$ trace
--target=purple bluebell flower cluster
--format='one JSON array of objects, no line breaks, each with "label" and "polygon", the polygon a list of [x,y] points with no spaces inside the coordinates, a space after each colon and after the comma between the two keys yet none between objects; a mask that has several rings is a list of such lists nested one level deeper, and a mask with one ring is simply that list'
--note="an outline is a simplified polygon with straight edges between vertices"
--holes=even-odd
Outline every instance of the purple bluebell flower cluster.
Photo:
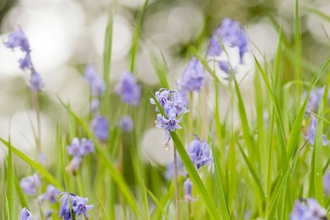
[{"label": "purple bluebell flower cluster", "polygon": [[39,73],[36,72],[32,62],[30,53],[31,51],[30,46],[28,40],[25,35],[25,34],[22,29],[19,29],[19,30],[9,35],[8,40],[8,41],[3,44],[8,48],[9,48],[13,49],[18,47],[20,48],[22,52],[26,52],[24,58],[19,59],[19,65],[22,70],[26,70],[24,69],[30,70],[31,74],[30,82],[30,86],[31,90],[35,91],[40,92],[44,86],[44,84],[41,77]]},{"label": "purple bluebell flower cluster", "polygon": [[46,200],[49,200],[51,204],[56,203],[57,199],[57,196],[59,196],[61,192],[59,189],[54,186],[50,184],[51,185],[48,185],[45,193],[39,196],[39,200],[42,202]]},{"label": "purple bluebell flower cluster", "polygon": [[26,177],[21,179],[20,183],[20,187],[22,188],[24,193],[33,196],[37,195],[36,194],[36,190],[40,185],[40,181],[38,176],[36,173],[31,176]]},{"label": "purple bluebell flower cluster", "polygon": [[290,220],[324,220],[328,218],[326,216],[327,212],[315,199],[311,198],[308,198],[310,199],[302,200],[297,200],[295,203],[293,210],[290,215]]},{"label": "purple bluebell flower cluster", "polygon": [[225,18],[222,22],[220,26],[215,30],[210,40],[209,46],[207,51],[208,59],[213,60],[217,63],[218,68],[224,72],[221,76],[220,74],[221,78],[229,79],[229,72],[237,73],[241,68],[242,64],[245,64],[243,58],[245,54],[251,53],[251,50],[247,33],[243,26],[239,22],[229,18]]},{"label": "purple bluebell flower cluster", "polygon": [[102,78],[99,77],[93,65],[89,64],[91,65],[87,65],[85,69],[84,78],[86,81],[90,86],[93,93],[97,95],[101,95],[104,93],[105,89],[105,83]]},{"label": "purple bluebell flower cluster", "polygon": [[121,97],[122,101],[128,104],[135,106],[139,104],[141,96],[141,86],[137,84],[137,81],[134,75],[130,72],[124,72],[121,77],[115,88],[115,92]]},{"label": "purple bluebell flower cluster", "polygon": [[131,118],[127,115],[126,115],[122,117],[121,117],[118,122],[118,126],[123,132],[128,133],[132,131],[133,127],[133,122]]},{"label": "purple bluebell flower cluster", "polygon": [[188,64],[188,67],[184,70],[182,78],[180,85],[180,90],[182,90],[185,92],[192,92],[194,91],[199,92],[201,88],[205,85],[206,77],[205,71],[203,66],[201,62],[195,58],[192,58]]},{"label": "purple bluebell flower cluster", "polygon": [[90,153],[95,152],[95,150],[94,145],[92,141],[85,138],[82,138],[80,141],[77,137],[72,140],[71,145],[70,144],[67,148],[68,154],[73,156],[73,157],[70,163],[66,168],[67,171],[71,173],[74,172],[79,169],[80,164],[82,161],[82,157]]},{"label": "purple bluebell flower cluster", "polygon": [[64,193],[64,194],[61,198],[61,204],[59,214],[59,218],[63,218],[65,220],[69,220],[74,219],[73,216],[84,216],[87,220],[89,215],[87,212],[93,208],[93,205],[87,205],[88,199],[77,196],[71,193]]},{"label": "purple bluebell flower cluster", "polygon": [[[168,146],[168,144],[171,138],[170,136],[170,132],[174,132],[177,129],[183,128],[178,124],[182,121],[182,117],[178,117],[182,114],[189,112],[187,108],[187,104],[181,97],[179,92],[175,90],[161,89],[155,93],[156,98],[159,103],[163,109],[166,115],[157,114],[157,118],[155,121],[156,127],[164,129],[165,133],[165,139],[164,146]],[[156,104],[155,100],[151,98],[150,100],[151,104],[157,105]],[[160,112],[157,106],[155,111]]]},{"label": "purple bluebell flower cluster", "polygon": [[32,214],[24,207],[21,212],[20,219],[21,220],[32,220],[33,218]]},{"label": "purple bluebell flower cluster", "polygon": [[[316,117],[312,116],[311,117],[309,128],[305,136],[305,139],[308,140],[311,145],[314,145],[315,135],[316,135],[317,121]],[[324,146],[329,144],[330,143],[329,139],[328,141],[325,135],[322,135],[322,143]]]}]

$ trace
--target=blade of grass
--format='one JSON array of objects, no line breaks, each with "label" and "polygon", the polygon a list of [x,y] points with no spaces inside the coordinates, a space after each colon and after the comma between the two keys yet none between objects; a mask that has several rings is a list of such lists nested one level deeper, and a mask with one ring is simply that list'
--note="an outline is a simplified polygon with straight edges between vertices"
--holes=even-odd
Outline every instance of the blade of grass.
[{"label": "blade of grass", "polygon": [[145,209],[145,219],[148,220],[150,219],[149,215],[148,202],[147,193],[145,185],[143,180],[142,179],[143,189],[143,201]]},{"label": "blade of grass", "polygon": [[166,218],[164,219],[169,219],[166,213],[166,212],[163,207],[159,200],[157,198],[150,190],[146,189],[146,191],[153,200],[157,206],[157,207],[161,212],[164,216]]},{"label": "blade of grass", "polygon": [[0,139],[0,140],[7,148],[12,150],[13,154],[14,153],[30,165],[42,175],[46,179],[52,184],[56,187],[60,189],[61,191],[65,191],[64,190],[62,186],[48,171],[39,164],[33,160],[28,157],[23,153],[13,146],[8,142],[1,138]]},{"label": "blade of grass", "polygon": [[[8,162],[7,181],[8,198],[9,214],[9,219],[15,219],[14,214],[15,216],[15,191],[14,174],[14,168],[12,156],[12,148],[10,143],[10,139],[9,137],[8,147],[7,164]],[[4,144],[7,146],[5,143]]]}]

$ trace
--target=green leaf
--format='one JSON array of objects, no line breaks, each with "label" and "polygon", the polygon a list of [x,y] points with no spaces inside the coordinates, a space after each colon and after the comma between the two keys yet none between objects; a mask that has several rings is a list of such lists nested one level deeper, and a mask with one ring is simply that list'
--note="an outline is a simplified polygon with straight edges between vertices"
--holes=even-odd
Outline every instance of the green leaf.
[{"label": "green leaf", "polygon": [[157,207],[161,212],[164,216],[166,218],[164,219],[169,219],[167,215],[165,210],[164,209],[162,205],[155,195],[149,190],[145,188],[146,190],[146,191],[153,200],[157,206]]},{"label": "green leaf", "polygon": [[[56,187],[60,189],[62,191],[64,191],[64,189],[60,183],[44,168],[39,164],[33,160],[28,157],[23,153],[13,146],[8,142],[1,138],[0,139],[0,140],[7,148],[12,150],[13,154],[14,153],[30,165],[37,171],[48,181]],[[14,184],[13,185],[14,187]]]},{"label": "green leaf", "polygon": [[[15,211],[15,193],[14,172],[14,168],[12,156],[12,148],[10,144],[10,140],[9,139],[8,147],[8,151],[7,160],[8,164],[7,183],[8,196],[9,214],[9,219],[14,219]],[[4,144],[7,146],[5,143]]]}]

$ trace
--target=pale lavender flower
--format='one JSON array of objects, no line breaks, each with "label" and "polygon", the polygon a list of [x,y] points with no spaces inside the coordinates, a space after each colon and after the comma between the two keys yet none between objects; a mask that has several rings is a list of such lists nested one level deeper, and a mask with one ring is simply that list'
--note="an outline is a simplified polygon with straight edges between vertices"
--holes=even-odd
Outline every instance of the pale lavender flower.
[{"label": "pale lavender flower", "polygon": [[200,169],[202,166],[206,165],[210,165],[213,161],[210,154],[210,150],[209,146],[206,141],[202,140],[201,140],[196,136],[194,140],[190,142],[190,143],[187,149],[187,152],[190,158],[194,165],[195,165],[196,169]]},{"label": "pale lavender flower", "polygon": [[[71,193],[66,193],[62,196],[61,200],[61,204],[59,214],[59,218],[65,217],[64,218],[64,220],[71,220],[73,216],[71,216],[72,214],[75,216],[79,216],[84,215],[85,218],[88,218],[88,210],[91,210],[93,207],[93,205],[88,205],[86,204],[88,200],[87,198],[83,198],[75,195]],[[70,208],[70,202],[71,203],[72,211]]]},{"label": "pale lavender flower", "polygon": [[315,199],[309,198],[310,199],[302,200],[303,201],[297,200],[295,203],[293,210],[290,215],[290,220],[326,220],[327,218],[326,216],[327,212],[323,207],[319,205],[319,204]]},{"label": "pale lavender flower", "polygon": [[8,40],[9,41],[5,42],[4,43],[6,47],[14,49],[14,48],[19,47],[24,52],[30,53],[30,48],[28,40],[25,35],[25,34],[22,29],[19,29],[19,30],[9,35]]},{"label": "pale lavender flower", "polygon": [[37,91],[40,92],[44,86],[44,84],[41,77],[37,72],[33,72],[31,75],[30,84],[31,84],[30,86],[31,90]]},{"label": "pale lavender flower", "polygon": [[24,207],[22,210],[20,217],[20,220],[32,220],[33,218],[32,214]]},{"label": "pale lavender flower", "polygon": [[68,154],[73,156],[76,157],[80,157],[82,156],[84,152],[82,146],[81,148],[79,137],[78,139],[77,137],[73,139],[71,143],[72,144],[67,147]]},{"label": "pale lavender flower", "polygon": [[97,116],[92,120],[91,125],[91,126],[93,133],[97,139],[98,139],[102,142],[104,142],[108,139],[109,133],[109,126],[107,121],[106,118],[105,118],[101,116]]},{"label": "pale lavender flower", "polygon": [[132,131],[133,127],[133,122],[131,118],[127,115],[123,116],[123,117],[119,119],[118,123],[118,127],[122,129],[122,131],[123,131],[127,133],[131,131]]},{"label": "pale lavender flower", "polygon": [[96,112],[99,108],[101,103],[99,99],[94,99],[91,101],[90,108],[92,112]]},{"label": "pale lavender flower", "polygon": [[[168,180],[172,179],[174,176],[174,160],[169,163],[168,162],[167,168],[165,174],[165,178]],[[182,161],[179,155],[178,154],[176,155],[177,161],[177,166],[178,174],[183,175],[187,174],[186,173],[183,162]]]},{"label": "pale lavender flower", "polygon": [[71,173],[75,173],[75,170],[76,172],[79,168],[82,161],[82,158],[80,157],[73,157],[68,166],[65,167],[67,168],[65,168],[67,172]]},{"label": "pale lavender flower", "polygon": [[[324,94],[325,88],[325,86],[324,86],[320,88],[316,88],[312,90],[307,103],[306,109],[306,113],[309,113],[314,111],[317,110],[321,100]],[[303,99],[305,99],[307,95],[307,93],[304,93],[302,96]],[[329,100],[330,98],[330,93],[329,91],[328,98]]]},{"label": "pale lavender flower", "polygon": [[165,119],[162,120],[166,123],[165,129],[166,129],[172,132],[176,130],[177,129],[181,129],[182,127],[178,125],[182,120],[182,118],[176,119],[177,115],[176,113],[176,109],[174,108],[170,108],[167,113],[167,115],[168,119],[163,118]]},{"label": "pale lavender flower", "polygon": [[103,80],[98,75],[93,65],[92,66],[91,64],[86,66],[85,71],[84,77],[88,84],[91,86],[92,92],[98,95],[102,95],[104,93],[105,89],[105,84]]},{"label": "pale lavender flower", "polygon": [[39,178],[37,174],[34,174],[34,175],[26,177],[21,179],[20,183],[20,187],[22,188],[24,193],[33,196],[37,195],[36,194],[36,188],[40,186],[40,182]]},{"label": "pale lavender flower", "polygon": [[202,65],[201,61],[197,60],[196,58],[192,58],[189,63],[187,68],[184,70],[181,83],[180,86],[182,87],[179,89],[183,89],[184,91],[191,92],[195,91],[199,92],[201,88],[205,85],[205,81],[206,76],[203,65]]},{"label": "pale lavender flower", "polygon": [[93,207],[93,205],[87,205],[88,200],[87,198],[83,198],[78,196],[76,196],[74,206],[72,206],[72,208],[75,214],[79,216],[84,215],[85,218],[88,218],[88,210],[91,210]]},{"label": "pale lavender flower", "polygon": [[[312,116],[311,115],[311,119],[309,128],[306,135],[305,134],[305,139],[308,140],[311,145],[314,145],[315,137],[316,135],[317,121],[316,117]],[[330,142],[329,140],[327,140],[325,135],[323,133],[322,138],[322,143],[324,146],[329,144]]]},{"label": "pale lavender flower", "polygon": [[87,155],[88,153],[95,152],[94,143],[92,141],[85,138],[82,138],[81,141],[81,145],[80,143],[82,151],[82,155]]},{"label": "pale lavender flower", "polygon": [[8,41],[4,43],[6,47],[14,49],[14,48],[19,47],[25,54],[24,58],[19,59],[19,65],[22,70],[28,69],[31,73],[30,84],[30,89],[34,91],[40,92],[44,86],[44,84],[40,75],[36,72],[32,62],[30,52],[31,52],[28,40],[25,35],[22,29],[17,30],[19,31],[13,33],[9,36]]},{"label": "pale lavender flower", "polygon": [[327,174],[323,176],[323,187],[325,195],[328,196],[330,195],[330,174]]},{"label": "pale lavender flower", "polygon": [[191,181],[190,178],[187,178],[184,183],[184,194],[183,201],[187,202],[191,202],[196,201],[196,199],[192,197],[192,186],[193,186]]},{"label": "pale lavender flower", "polygon": [[210,56],[219,56],[223,51],[223,45],[225,45],[231,47],[238,47],[240,55],[241,59],[243,55],[246,52],[251,52],[250,45],[249,47],[249,42],[246,31],[240,23],[232,19],[228,18],[227,18],[222,21],[221,26],[216,29],[211,39],[209,47],[207,53]]},{"label": "pale lavender flower", "polygon": [[229,73],[231,69],[230,63],[227,61],[220,61],[218,62],[220,69],[221,69],[227,73]]},{"label": "pale lavender flower", "polygon": [[115,88],[115,92],[119,95],[121,96],[122,101],[131,105],[138,105],[140,101],[141,93],[141,86],[137,84],[137,81],[135,77],[132,73],[128,72],[124,72],[121,77]]},{"label": "pale lavender flower", "polygon": [[51,204],[55,203],[57,200],[57,196],[62,192],[59,189],[52,185],[48,185],[47,188],[46,192],[39,197],[40,201],[49,200]]}]

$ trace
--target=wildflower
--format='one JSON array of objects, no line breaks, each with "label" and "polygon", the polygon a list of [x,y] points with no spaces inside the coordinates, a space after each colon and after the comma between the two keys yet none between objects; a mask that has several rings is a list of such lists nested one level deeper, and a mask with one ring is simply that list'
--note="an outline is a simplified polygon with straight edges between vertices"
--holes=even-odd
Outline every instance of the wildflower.
[{"label": "wildflower", "polygon": [[205,80],[206,76],[203,65],[202,65],[201,61],[197,60],[196,58],[192,58],[189,63],[187,68],[184,71],[182,78],[182,80],[180,85],[182,90],[188,92],[196,91],[199,92],[201,88],[205,85]]},{"label": "wildflower", "polygon": [[127,133],[131,131],[132,131],[133,127],[133,122],[131,118],[127,115],[123,116],[118,122],[118,127],[122,129],[123,131]]},{"label": "wildflower", "polygon": [[90,140],[85,139],[87,138],[82,138],[81,141],[82,155],[87,155],[88,153],[95,152],[95,150],[93,142]]},{"label": "wildflower", "polygon": [[192,196],[192,183],[190,179],[191,178],[187,178],[184,183],[184,196],[183,201],[188,202],[192,202],[196,200],[196,198],[195,200]]},{"label": "wildflower", "polygon": [[101,116],[97,116],[92,120],[91,125],[91,127],[94,134],[96,138],[100,140],[101,142],[105,142],[108,138],[109,128],[108,124],[107,119]]},{"label": "wildflower", "polygon": [[[186,108],[187,104],[184,100],[183,101],[179,92],[175,90],[170,91],[166,89],[161,89],[155,93],[155,96],[157,100],[162,107],[165,113],[165,115],[157,114],[157,118],[155,122],[157,128],[163,128],[165,132],[165,139],[164,146],[168,146],[170,139],[170,133],[168,132],[173,132],[177,129],[181,129],[182,127],[178,124],[182,121],[182,117],[178,118],[177,117],[182,114],[189,112],[190,111]],[[156,103],[154,99],[150,99],[150,103],[156,105]],[[157,106],[155,111],[159,112],[160,111]]]},{"label": "wildflower", "polygon": [[[61,200],[61,204],[59,214],[59,218],[65,217],[64,218],[64,220],[71,220],[72,218],[72,213],[75,217],[77,215],[79,216],[84,215],[85,218],[88,218],[88,210],[91,210],[93,207],[93,205],[85,205],[88,201],[88,199],[77,196],[71,193],[66,193],[62,196]],[[71,203],[72,210],[70,209],[70,205]]]},{"label": "wildflower", "polygon": [[101,103],[100,100],[96,99],[93,99],[91,102],[90,107],[90,109],[92,112],[96,112],[99,108]]},{"label": "wildflower", "polygon": [[222,79],[228,79],[231,72],[235,73],[242,73],[247,74],[248,72],[252,72],[253,64],[253,57],[251,53],[251,49],[249,44],[249,40],[246,31],[240,23],[232,19],[227,18],[222,21],[221,26],[216,29],[211,37],[208,49],[207,50],[208,60],[214,61],[215,67],[215,73]]},{"label": "wildflower", "polygon": [[[165,173],[165,178],[168,180],[172,179],[174,175],[174,161],[170,161],[172,162],[168,163],[166,172]],[[178,154],[176,155],[177,161],[177,166],[178,174],[183,175],[187,174],[186,173],[186,171],[184,169],[184,165],[181,159]]]},{"label": "wildflower", "polygon": [[328,174],[327,174],[323,176],[323,187],[325,195],[329,196],[330,194],[330,175]]},{"label": "wildflower", "polygon": [[[308,100],[307,103],[306,109],[306,113],[309,113],[314,111],[317,110],[317,109],[322,98],[324,94],[325,88],[324,86],[320,88],[316,88],[312,90]],[[307,95],[307,93],[304,93],[302,96],[303,99],[305,99]],[[329,91],[328,98],[329,99],[330,97],[330,93]]]},{"label": "wildflower", "polygon": [[82,162],[82,158],[80,157],[73,157],[68,166],[66,166],[65,170],[70,173],[75,173],[75,171],[79,169],[80,163]]},{"label": "wildflower", "polygon": [[120,80],[117,84],[115,90],[116,93],[121,96],[122,101],[131,105],[138,105],[140,101],[141,92],[141,88],[137,83],[135,76],[132,73],[128,72],[124,72]]},{"label": "wildflower", "polygon": [[98,76],[95,69],[93,65],[87,65],[85,69],[84,79],[85,77],[85,79],[91,87],[93,93],[98,94],[96,95],[101,95],[104,93],[105,89],[105,84],[103,80]]},{"label": "wildflower", "polygon": [[40,186],[40,182],[39,178],[37,174],[34,174],[34,175],[26,177],[21,179],[20,183],[20,187],[22,188],[24,193],[27,194],[32,195],[30,196],[35,196],[36,192],[36,188]]},{"label": "wildflower", "polygon": [[81,157],[83,154],[83,148],[81,148],[79,138],[78,139],[77,137],[73,139],[70,146],[67,147],[68,154],[76,157]]},{"label": "wildflower", "polygon": [[196,169],[200,169],[202,166],[206,165],[210,165],[213,161],[213,160],[210,155],[210,150],[209,146],[206,141],[202,140],[201,140],[196,136],[194,140],[190,142],[190,143],[187,149],[187,152],[190,158],[194,165],[195,165]]},{"label": "wildflower", "polygon": [[57,197],[61,192],[60,190],[52,185],[48,185],[47,188],[46,192],[39,197],[40,201],[49,200],[51,204],[55,203],[57,199]]},{"label": "wildflower", "polygon": [[31,213],[24,207],[22,210],[20,217],[20,220],[32,220],[32,216],[33,217]]},{"label": "wildflower", "polygon": [[[315,135],[316,135],[317,121],[316,117],[312,116],[311,115],[311,119],[309,129],[306,134],[305,137],[309,142],[312,145],[314,145]],[[323,133],[322,138],[322,143],[324,146],[329,144],[330,142],[329,140],[327,140],[325,135]]]},{"label": "wildflower", "polygon": [[319,205],[319,204],[315,199],[309,198],[310,199],[302,200],[303,201],[298,200],[296,201],[292,212],[291,211],[290,220],[326,220],[327,218],[326,216],[327,212],[323,207]]},{"label": "wildflower", "polygon": [[14,49],[14,48],[19,47],[25,54],[24,58],[19,59],[19,65],[22,70],[28,69],[31,72],[30,85],[31,90],[35,91],[40,92],[44,86],[44,84],[40,75],[36,72],[32,62],[30,52],[31,52],[29,43],[22,29],[17,30],[19,31],[13,33],[9,35],[8,40],[9,41],[3,43],[6,47]]}]

